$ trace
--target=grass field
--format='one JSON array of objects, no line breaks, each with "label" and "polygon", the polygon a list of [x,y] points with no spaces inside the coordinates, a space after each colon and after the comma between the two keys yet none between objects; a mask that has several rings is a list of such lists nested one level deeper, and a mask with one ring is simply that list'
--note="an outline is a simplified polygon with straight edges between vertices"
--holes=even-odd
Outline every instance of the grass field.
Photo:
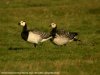
[{"label": "grass field", "polygon": [[[0,72],[58,72],[62,75],[100,75],[100,0],[0,0]],[[39,44],[36,49],[33,46],[33,44],[23,41],[20,35],[22,30],[22,27],[18,26],[18,22],[22,20],[24,20],[27,22],[28,26],[29,29],[36,28],[40,29],[38,30],[49,32],[50,30],[49,26],[51,22],[53,22],[57,24],[59,28],[63,28],[68,31],[74,31],[79,33],[79,38],[81,39],[82,43],[76,42],[69,43],[65,46],[59,47],[54,45],[49,41],[44,42],[43,44]]]}]

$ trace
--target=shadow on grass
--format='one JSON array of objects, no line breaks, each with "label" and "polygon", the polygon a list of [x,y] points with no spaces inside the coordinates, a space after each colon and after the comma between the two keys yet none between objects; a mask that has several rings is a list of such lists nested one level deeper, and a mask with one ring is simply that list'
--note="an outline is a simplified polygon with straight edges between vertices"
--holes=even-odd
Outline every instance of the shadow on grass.
[{"label": "shadow on grass", "polygon": [[32,48],[24,47],[9,47],[8,50],[21,50],[30,49]]},{"label": "shadow on grass", "polygon": [[89,13],[92,14],[100,14],[100,8],[97,8],[93,9],[89,9]]}]

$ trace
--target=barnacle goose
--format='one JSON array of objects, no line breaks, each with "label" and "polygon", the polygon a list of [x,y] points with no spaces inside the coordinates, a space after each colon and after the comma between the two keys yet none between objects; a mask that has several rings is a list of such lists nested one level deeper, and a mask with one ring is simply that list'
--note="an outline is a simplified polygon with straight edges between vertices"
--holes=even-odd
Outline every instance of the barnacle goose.
[{"label": "barnacle goose", "polygon": [[24,38],[24,40],[34,44],[34,47],[36,47],[36,46],[39,42],[43,42],[48,40],[52,38],[49,36],[50,35],[44,32],[39,31],[35,29],[33,30],[29,30],[27,29],[27,25],[25,21],[21,21],[17,24],[23,26],[23,31],[22,29],[21,36],[23,40]]},{"label": "barnacle goose", "polygon": [[55,23],[51,23],[50,27],[52,28],[51,33],[50,31],[50,35],[53,37],[49,40],[51,40],[51,42],[57,45],[65,45],[69,42],[74,41],[80,41],[75,37],[79,34],[75,32],[68,32],[64,30],[59,30],[57,29],[57,25]]}]

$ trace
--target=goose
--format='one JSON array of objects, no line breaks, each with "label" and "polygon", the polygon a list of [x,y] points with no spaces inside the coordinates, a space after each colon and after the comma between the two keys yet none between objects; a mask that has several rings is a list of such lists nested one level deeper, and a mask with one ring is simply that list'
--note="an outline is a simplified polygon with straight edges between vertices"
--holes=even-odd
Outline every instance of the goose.
[{"label": "goose", "polygon": [[47,34],[47,33],[36,30],[37,29],[29,30],[27,29],[27,25],[25,21],[21,21],[17,24],[23,27],[23,31],[22,29],[21,35],[22,39],[29,42],[34,44],[34,47],[36,47],[38,43],[40,43],[48,40],[52,38],[48,35],[50,34]]},{"label": "goose", "polygon": [[79,34],[76,32],[68,32],[64,30],[59,30],[57,29],[57,25],[55,23],[51,23],[50,27],[52,28],[50,34],[52,37],[50,40],[53,44],[60,45],[65,45],[69,42],[76,41],[81,41],[79,40],[75,37]]}]

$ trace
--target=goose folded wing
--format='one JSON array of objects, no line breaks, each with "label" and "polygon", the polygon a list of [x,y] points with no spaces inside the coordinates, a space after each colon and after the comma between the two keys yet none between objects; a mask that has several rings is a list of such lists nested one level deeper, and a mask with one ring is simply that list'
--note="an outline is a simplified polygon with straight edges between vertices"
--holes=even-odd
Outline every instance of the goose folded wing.
[{"label": "goose folded wing", "polygon": [[44,39],[51,37],[50,36],[50,34],[37,30],[35,30],[35,29],[31,31],[35,34],[41,35],[40,36]]},{"label": "goose folded wing", "polygon": [[76,32],[66,32],[66,36],[67,36],[71,39],[72,39],[79,34]]}]

